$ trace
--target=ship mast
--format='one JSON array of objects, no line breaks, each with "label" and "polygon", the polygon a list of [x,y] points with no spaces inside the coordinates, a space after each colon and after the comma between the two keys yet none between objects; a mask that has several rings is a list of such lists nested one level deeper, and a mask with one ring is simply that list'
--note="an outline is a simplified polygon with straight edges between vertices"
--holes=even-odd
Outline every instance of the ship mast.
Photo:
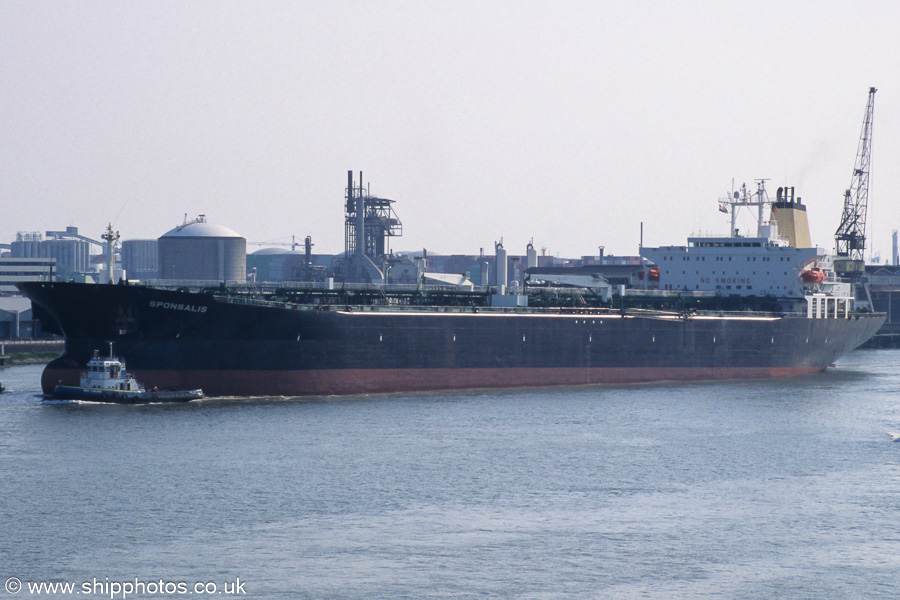
[{"label": "ship mast", "polygon": [[862,263],[864,259],[866,218],[871,150],[874,98],[877,89],[870,86],[866,111],[861,132],[850,188],[845,191],[843,216],[835,235],[837,256]]},{"label": "ship mast", "polygon": [[114,250],[115,244],[119,239],[119,232],[114,232],[110,223],[108,226],[107,231],[100,237],[107,242],[107,265],[108,283],[114,283]]},{"label": "ship mast", "polygon": [[732,237],[737,237],[737,231],[736,222],[738,209],[741,207],[757,207],[758,211],[757,220],[757,236],[762,236],[762,232],[761,228],[764,223],[764,210],[765,206],[771,203],[768,199],[767,193],[765,189],[765,183],[769,179],[756,179],[757,191],[751,195],[745,183],[743,184],[740,191],[736,191],[726,200],[720,201],[720,207],[723,205],[730,205],[731,227],[729,235]]}]

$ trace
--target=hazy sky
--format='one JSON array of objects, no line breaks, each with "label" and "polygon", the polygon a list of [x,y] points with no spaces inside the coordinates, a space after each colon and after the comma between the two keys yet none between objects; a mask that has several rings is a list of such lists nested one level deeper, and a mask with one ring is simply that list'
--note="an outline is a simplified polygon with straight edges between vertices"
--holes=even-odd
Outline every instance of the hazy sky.
[{"label": "hazy sky", "polygon": [[394,199],[405,230],[393,249],[474,254],[503,237],[510,252],[522,253],[529,239],[552,255],[594,255],[601,244],[612,254],[636,254],[643,220],[645,245],[683,244],[691,232],[728,232],[716,201],[733,186],[767,177],[771,196],[779,185],[793,185],[808,206],[813,243],[831,249],[850,180],[869,87],[877,86],[868,233],[884,259],[889,256],[891,230],[900,226],[896,191],[900,186],[900,10],[895,2],[635,1],[198,2],[0,1],[0,242],[9,243],[18,231],[56,230],[72,225],[97,238],[110,220],[125,239],[156,237],[200,212],[256,242],[312,236],[318,253],[343,251],[343,199],[347,170],[362,171],[374,195]]}]

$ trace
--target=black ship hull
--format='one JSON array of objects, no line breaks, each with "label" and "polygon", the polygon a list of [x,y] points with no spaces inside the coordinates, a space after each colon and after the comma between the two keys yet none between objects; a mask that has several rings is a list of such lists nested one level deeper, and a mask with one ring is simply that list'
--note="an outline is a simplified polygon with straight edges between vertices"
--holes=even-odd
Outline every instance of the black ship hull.
[{"label": "black ship hull", "polygon": [[45,368],[41,384],[48,394],[60,383],[73,385],[95,349],[113,341],[135,375],[148,386],[204,389],[206,396],[300,396],[477,388],[767,378],[820,372],[873,335],[884,321],[884,315],[855,315],[848,318],[813,319],[786,315],[678,315],[673,313],[559,309],[538,311],[459,308],[339,307],[288,306],[275,303],[226,301],[213,295],[164,290],[130,285],[94,285],[70,283],[26,283],[19,286],[31,299],[45,330],[66,336],[65,352]]}]

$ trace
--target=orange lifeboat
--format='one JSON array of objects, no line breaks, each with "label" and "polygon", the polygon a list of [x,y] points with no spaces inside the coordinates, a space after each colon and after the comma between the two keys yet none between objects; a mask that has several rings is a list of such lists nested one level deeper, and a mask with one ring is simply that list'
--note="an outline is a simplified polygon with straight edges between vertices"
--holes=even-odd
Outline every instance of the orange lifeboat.
[{"label": "orange lifeboat", "polygon": [[800,276],[803,282],[813,284],[823,283],[827,278],[825,271],[821,268],[815,267],[802,272]]},{"label": "orange lifeboat", "polygon": [[[652,267],[647,270],[647,281],[659,281],[660,277],[660,272],[659,267]],[[644,277],[644,271],[642,270],[638,272],[638,279],[643,281]]]}]

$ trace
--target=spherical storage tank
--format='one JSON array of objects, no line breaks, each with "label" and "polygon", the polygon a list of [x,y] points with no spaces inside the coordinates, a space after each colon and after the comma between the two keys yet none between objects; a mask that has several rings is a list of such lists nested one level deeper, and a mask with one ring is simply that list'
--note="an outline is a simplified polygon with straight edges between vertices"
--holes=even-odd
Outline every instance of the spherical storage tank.
[{"label": "spherical storage tank", "polygon": [[225,226],[207,223],[205,218],[202,214],[198,219],[183,224],[164,234],[158,241],[160,278],[174,280],[199,280],[237,282],[246,282],[246,239]]}]

